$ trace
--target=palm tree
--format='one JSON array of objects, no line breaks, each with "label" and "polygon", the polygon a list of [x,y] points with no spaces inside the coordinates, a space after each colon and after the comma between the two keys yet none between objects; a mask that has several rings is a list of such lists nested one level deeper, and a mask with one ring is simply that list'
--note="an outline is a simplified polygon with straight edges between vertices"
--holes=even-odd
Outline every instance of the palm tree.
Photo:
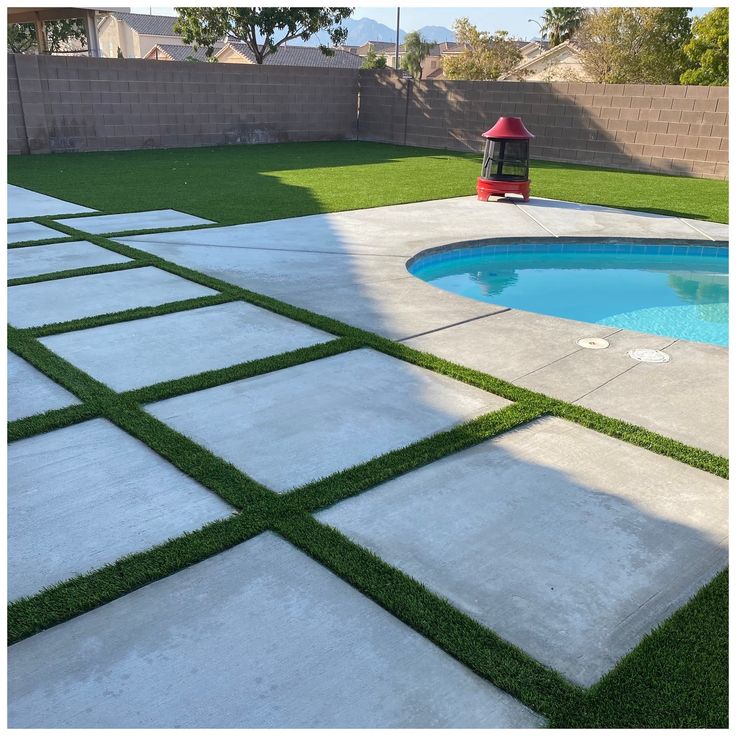
[{"label": "palm tree", "polygon": [[401,67],[406,70],[414,77],[421,80],[423,72],[422,67],[422,62],[429,54],[435,43],[424,40],[418,31],[414,31],[407,34],[404,41],[405,53],[401,63]]},{"label": "palm tree", "polygon": [[550,47],[557,46],[565,41],[569,40],[585,19],[587,12],[586,8],[576,7],[553,7],[546,10],[543,16],[543,24],[541,28],[542,38],[549,41]]}]

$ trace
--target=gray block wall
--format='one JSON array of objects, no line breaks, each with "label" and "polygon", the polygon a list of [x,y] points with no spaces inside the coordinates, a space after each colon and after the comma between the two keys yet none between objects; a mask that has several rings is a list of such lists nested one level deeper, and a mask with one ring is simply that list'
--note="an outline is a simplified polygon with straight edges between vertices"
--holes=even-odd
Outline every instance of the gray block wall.
[{"label": "gray block wall", "polygon": [[9,154],[200,146],[248,143],[355,139],[465,151],[481,151],[481,134],[501,115],[520,115],[535,136],[531,155],[540,160],[571,162],[614,168],[726,179],[728,171],[728,88],[715,87],[522,82],[419,81],[404,80],[391,70],[378,71],[50,56],[8,55],[8,150]]},{"label": "gray block wall", "polygon": [[716,87],[574,83],[442,81],[414,81],[402,79],[392,71],[360,72],[361,101],[358,139],[479,152],[484,144],[480,135],[502,115],[520,115],[536,137],[532,144],[532,157],[542,160],[570,162],[626,169],[715,178],[728,178],[728,88]]},{"label": "gray block wall", "polygon": [[[354,139],[356,134],[357,71],[353,70],[180,62],[162,62],[131,59],[100,59],[81,57],[14,55],[9,57],[9,89],[19,86],[20,106],[26,133],[9,139],[9,153],[80,151],[178,147],[270,142]],[[9,115],[17,117],[18,102],[9,97]]]}]

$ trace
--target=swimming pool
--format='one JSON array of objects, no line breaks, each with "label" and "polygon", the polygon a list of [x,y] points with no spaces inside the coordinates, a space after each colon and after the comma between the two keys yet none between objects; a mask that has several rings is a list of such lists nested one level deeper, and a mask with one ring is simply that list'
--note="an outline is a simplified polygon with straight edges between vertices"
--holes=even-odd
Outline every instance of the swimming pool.
[{"label": "swimming pool", "polygon": [[677,338],[726,346],[728,342],[728,247],[723,245],[648,243],[616,241],[517,243],[501,242],[434,250],[414,257],[407,266],[412,274],[442,289],[485,302],[554,316]]}]

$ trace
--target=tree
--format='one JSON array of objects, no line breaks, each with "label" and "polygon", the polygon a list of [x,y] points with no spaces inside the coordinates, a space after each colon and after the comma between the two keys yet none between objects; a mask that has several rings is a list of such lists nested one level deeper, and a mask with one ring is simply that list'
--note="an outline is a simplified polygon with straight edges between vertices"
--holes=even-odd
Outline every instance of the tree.
[{"label": "tree", "polygon": [[552,7],[547,9],[542,17],[543,23],[541,28],[542,38],[549,41],[551,47],[556,46],[570,39],[584,21],[587,15],[587,8]]},{"label": "tree", "polygon": [[8,27],[7,44],[9,53],[27,53],[37,45],[35,26],[29,23],[10,23]]},{"label": "tree", "polygon": [[407,34],[404,41],[405,53],[401,61],[401,68],[406,70],[414,77],[421,80],[423,73],[422,64],[424,60],[430,53],[435,44],[424,39],[418,31],[414,31]]},{"label": "tree", "polygon": [[[86,30],[82,19],[73,18],[65,19],[48,20],[43,22],[45,50],[51,53],[57,53],[63,50],[74,50],[71,45],[75,41],[86,41]],[[13,53],[29,53],[38,49],[38,41],[34,23],[13,23],[8,25],[8,50]]]},{"label": "tree", "polygon": [[453,28],[457,42],[465,47],[463,53],[443,58],[443,75],[449,79],[482,80],[494,80],[517,65],[522,58],[515,43],[504,30],[493,34],[479,30],[464,17],[455,21]]},{"label": "tree", "polygon": [[[346,42],[348,31],[340,24],[352,14],[354,8],[286,7],[239,8],[213,7],[176,8],[178,18],[174,25],[174,31],[182,36],[185,43],[205,48],[208,57],[213,56],[215,43],[225,37],[236,39],[246,45],[252,51],[257,64],[262,64],[265,57],[276,52],[281,45],[297,38],[305,41],[321,30],[325,30],[334,46]],[[329,57],[335,54],[333,49],[320,45],[322,52]]]},{"label": "tree", "polygon": [[591,11],[576,34],[574,44],[578,48],[581,64],[594,81],[608,83],[678,84],[682,73],[687,67],[687,60],[683,48],[690,38],[691,21],[688,15],[689,8],[613,7]]},{"label": "tree", "polygon": [[684,52],[692,67],[683,72],[680,78],[681,84],[717,86],[728,86],[729,22],[729,14],[727,6],[714,9],[694,22],[692,28],[692,38],[684,47]]},{"label": "tree", "polygon": [[371,45],[361,65],[361,69],[383,69],[387,67],[387,59],[385,55],[377,55],[372,45]]}]

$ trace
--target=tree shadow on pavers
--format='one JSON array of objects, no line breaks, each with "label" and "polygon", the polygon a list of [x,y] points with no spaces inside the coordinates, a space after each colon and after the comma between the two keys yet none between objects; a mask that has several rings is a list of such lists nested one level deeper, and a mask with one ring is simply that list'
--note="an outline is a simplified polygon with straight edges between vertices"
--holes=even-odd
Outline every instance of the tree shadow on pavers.
[{"label": "tree shadow on pavers", "polygon": [[[112,213],[172,208],[227,224],[300,216],[330,211],[370,207],[434,198],[437,192],[430,184],[448,167],[468,168],[468,177],[460,177],[457,186],[448,190],[447,197],[471,194],[474,186],[475,157],[462,158],[444,156],[439,151],[351,141],[326,142],[241,145],[201,148],[72,153],[60,155],[9,157],[8,174],[12,183],[54,196],[65,197],[73,188],[75,199],[103,212]],[[374,175],[365,175],[376,167],[385,168],[385,176],[377,187]],[[416,184],[408,189],[404,182],[407,175],[413,176]],[[391,177],[395,170],[401,171],[401,177]]]}]

